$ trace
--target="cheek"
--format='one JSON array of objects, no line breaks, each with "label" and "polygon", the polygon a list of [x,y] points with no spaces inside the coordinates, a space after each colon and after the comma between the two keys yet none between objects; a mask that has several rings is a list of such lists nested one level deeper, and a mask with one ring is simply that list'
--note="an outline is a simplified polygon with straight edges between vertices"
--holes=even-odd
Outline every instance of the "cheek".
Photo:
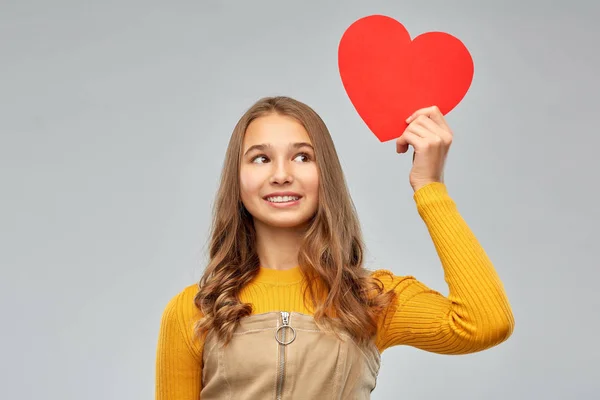
[{"label": "cheek", "polygon": [[260,186],[260,179],[257,174],[253,173],[247,169],[240,169],[240,188],[242,196],[246,194],[255,194],[258,190]]},{"label": "cheek", "polygon": [[318,194],[319,184],[319,177],[318,170],[316,166],[315,166],[304,173],[302,179],[306,190],[312,192],[313,196]]}]

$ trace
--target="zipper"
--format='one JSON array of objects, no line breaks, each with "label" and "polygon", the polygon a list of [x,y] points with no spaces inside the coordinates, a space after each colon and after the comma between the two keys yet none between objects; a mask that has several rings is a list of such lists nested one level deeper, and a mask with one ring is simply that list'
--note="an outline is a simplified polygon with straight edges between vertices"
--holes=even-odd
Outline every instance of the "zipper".
[{"label": "zipper", "polygon": [[[282,400],[282,394],[285,378],[285,371],[286,351],[285,347],[294,341],[296,337],[296,333],[294,328],[290,326],[289,321],[290,317],[290,313],[284,311],[280,313],[281,317],[281,324],[277,329],[275,333],[275,337],[279,345],[278,367],[276,391],[276,400]],[[287,331],[289,330],[291,334],[291,338],[287,339]]]}]

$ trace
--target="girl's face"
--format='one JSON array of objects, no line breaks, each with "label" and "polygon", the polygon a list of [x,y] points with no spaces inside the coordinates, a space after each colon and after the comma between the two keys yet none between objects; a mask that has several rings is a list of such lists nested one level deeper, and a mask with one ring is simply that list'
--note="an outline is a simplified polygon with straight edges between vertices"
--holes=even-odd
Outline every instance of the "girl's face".
[{"label": "girl's face", "polygon": [[254,223],[270,227],[283,228],[291,228],[305,226],[317,210],[319,178],[313,147],[307,132],[301,124],[293,118],[276,114],[271,114],[255,119],[247,128],[242,146],[242,158],[240,170],[240,178],[241,200],[246,208],[254,218]]}]

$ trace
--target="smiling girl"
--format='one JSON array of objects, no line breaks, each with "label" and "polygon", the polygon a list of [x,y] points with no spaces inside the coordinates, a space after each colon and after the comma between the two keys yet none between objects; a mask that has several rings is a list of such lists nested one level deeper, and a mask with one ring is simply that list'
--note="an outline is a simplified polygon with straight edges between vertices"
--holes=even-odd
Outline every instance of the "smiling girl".
[{"label": "smiling girl", "polygon": [[441,354],[464,354],[485,350],[507,340],[514,328],[513,315],[502,284],[492,263],[458,211],[443,182],[444,165],[453,135],[437,107],[421,109],[408,119],[409,126],[396,141],[398,154],[414,149],[413,165],[409,177],[417,210],[429,231],[444,271],[450,294],[446,297],[411,276],[398,276],[386,270],[369,271],[363,264],[363,243],[359,223],[332,139],[322,120],[308,105],[285,96],[260,99],[243,115],[235,127],[228,146],[215,205],[209,252],[210,261],[198,284],[188,286],[168,303],[161,321],[156,368],[156,400],[259,399],[368,399],[375,386],[382,352],[391,346],[406,345]]}]

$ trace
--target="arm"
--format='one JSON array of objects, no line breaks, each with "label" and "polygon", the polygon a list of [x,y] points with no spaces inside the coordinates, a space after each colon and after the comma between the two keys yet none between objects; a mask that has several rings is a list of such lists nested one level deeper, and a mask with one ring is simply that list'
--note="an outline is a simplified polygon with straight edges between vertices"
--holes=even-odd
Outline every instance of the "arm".
[{"label": "arm", "polygon": [[167,306],[162,316],[156,358],[156,377],[155,396],[156,400],[200,400],[202,370],[201,349],[191,341],[192,329],[191,320],[189,316],[193,310],[193,297],[190,290],[186,290],[173,298]]},{"label": "arm", "polygon": [[393,289],[398,297],[387,313],[377,339],[380,350],[396,345],[409,345],[428,351],[443,354],[463,354],[477,352],[494,346],[504,341],[511,335],[514,328],[514,318],[502,284],[489,258],[457,210],[455,204],[448,194],[445,185],[441,183],[431,183],[416,191],[414,197],[419,212],[427,227],[441,261],[449,291],[448,298],[411,277],[379,277],[387,288]]}]

